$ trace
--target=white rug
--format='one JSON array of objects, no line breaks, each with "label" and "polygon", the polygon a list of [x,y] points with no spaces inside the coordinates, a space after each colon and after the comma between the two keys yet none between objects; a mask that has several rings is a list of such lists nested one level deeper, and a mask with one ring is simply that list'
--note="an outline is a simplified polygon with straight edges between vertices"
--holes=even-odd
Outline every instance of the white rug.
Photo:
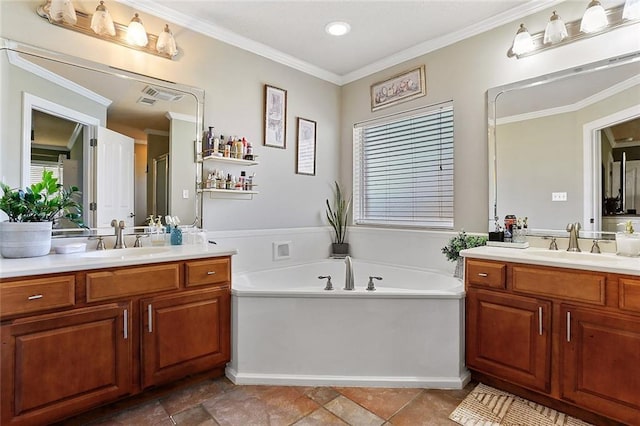
[{"label": "white rug", "polygon": [[448,418],[462,425],[469,426],[574,426],[592,426],[591,424],[567,415],[563,413],[480,383],[469,394],[451,414]]}]

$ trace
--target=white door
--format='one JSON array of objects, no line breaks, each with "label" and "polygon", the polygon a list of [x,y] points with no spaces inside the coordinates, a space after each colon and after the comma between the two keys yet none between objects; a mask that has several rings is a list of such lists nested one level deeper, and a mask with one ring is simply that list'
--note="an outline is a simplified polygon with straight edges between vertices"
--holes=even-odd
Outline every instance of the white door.
[{"label": "white door", "polygon": [[124,220],[128,228],[134,225],[134,139],[105,128],[99,126],[98,133],[96,152],[96,227],[109,227],[112,219]]}]

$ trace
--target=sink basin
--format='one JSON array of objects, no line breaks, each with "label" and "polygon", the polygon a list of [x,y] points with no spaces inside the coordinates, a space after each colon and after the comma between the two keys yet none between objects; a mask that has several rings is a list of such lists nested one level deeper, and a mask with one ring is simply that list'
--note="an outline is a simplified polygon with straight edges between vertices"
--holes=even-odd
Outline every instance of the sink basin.
[{"label": "sink basin", "polygon": [[603,262],[610,262],[619,259],[615,256],[604,254],[597,254],[581,252],[555,251],[549,251],[541,251],[532,253],[532,256],[539,257],[543,257],[549,259],[566,260],[570,261],[589,262],[594,262],[598,263]]},{"label": "sink basin", "polygon": [[82,257],[99,258],[121,258],[123,259],[136,257],[153,256],[159,254],[168,252],[170,249],[163,247],[136,247],[132,248],[116,249],[93,251],[83,253]]}]

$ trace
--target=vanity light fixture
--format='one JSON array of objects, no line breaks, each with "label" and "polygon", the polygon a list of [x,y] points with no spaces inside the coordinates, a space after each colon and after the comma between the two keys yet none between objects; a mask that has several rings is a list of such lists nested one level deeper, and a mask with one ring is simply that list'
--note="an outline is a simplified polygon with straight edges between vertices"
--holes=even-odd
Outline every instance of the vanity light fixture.
[{"label": "vanity light fixture", "polygon": [[626,0],[624,7],[623,14],[623,19],[632,20],[640,18],[640,0]]},{"label": "vanity light fixture", "polygon": [[[73,6],[70,0],[48,0],[37,8],[37,14],[43,18],[47,19],[51,24],[104,40],[112,42],[126,47],[169,59],[177,57],[178,49],[172,34],[167,24],[160,35],[151,34],[146,32],[138,13],[135,14],[128,26],[113,21],[107,9],[102,0],[93,14],[73,10],[76,17],[75,22],[63,16],[71,16],[70,11]],[[58,4],[66,4],[66,15],[58,13]]]},{"label": "vanity light fixture", "polygon": [[599,31],[608,25],[608,19],[605,10],[598,0],[591,0],[581,20],[580,31],[587,33],[591,33]]},{"label": "vanity light fixture", "polygon": [[[521,24],[512,46],[507,52],[507,56],[519,58],[536,54],[549,49],[559,47],[575,41],[603,34],[611,30],[628,25],[636,24],[640,18],[640,0],[627,0],[625,4],[614,7],[604,10],[606,24],[602,27],[595,29],[598,25],[587,22],[585,31],[584,21],[593,13],[598,14],[597,10],[586,13],[584,18],[563,24],[566,31],[566,36],[561,37],[562,31],[562,26],[556,22],[562,22],[559,16],[554,11],[545,30],[530,35],[532,44],[529,50],[519,48],[515,42],[525,24]],[[589,4],[587,11],[596,7],[603,8],[597,0],[592,0]],[[623,17],[623,9],[628,10],[627,15]],[[553,33],[554,29],[561,32]],[[598,18],[601,24],[602,19]],[[593,3],[599,3],[594,6]]]},{"label": "vanity light fixture", "polygon": [[336,22],[331,22],[325,26],[325,31],[329,34],[333,36],[341,36],[345,35],[350,32],[351,27],[347,22],[339,21],[334,21]]},{"label": "vanity light fixture", "polygon": [[531,51],[534,47],[531,35],[523,24],[521,23],[519,28],[514,39],[513,44],[511,50],[515,55],[521,55]]},{"label": "vanity light fixture", "polygon": [[565,25],[562,19],[557,15],[556,11],[554,11],[546,27],[544,34],[543,43],[546,44],[552,44],[557,43],[561,41],[568,36],[568,33]]},{"label": "vanity light fixture", "polygon": [[116,31],[114,23],[108,10],[104,5],[104,1],[101,0],[99,5],[96,8],[95,12],[92,16],[91,21],[91,28],[97,35],[108,36],[116,36]]}]

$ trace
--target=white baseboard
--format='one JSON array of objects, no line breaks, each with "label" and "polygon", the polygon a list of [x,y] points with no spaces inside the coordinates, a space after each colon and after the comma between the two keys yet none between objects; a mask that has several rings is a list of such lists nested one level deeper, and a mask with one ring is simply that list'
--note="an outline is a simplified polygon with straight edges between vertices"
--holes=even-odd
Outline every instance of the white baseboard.
[{"label": "white baseboard", "polygon": [[365,377],[357,376],[330,376],[302,375],[246,373],[239,373],[227,365],[225,372],[227,378],[237,385],[268,385],[301,386],[325,386],[360,387],[417,388],[446,389],[462,389],[470,382],[470,371],[465,370],[460,377],[403,377],[369,376]]}]

